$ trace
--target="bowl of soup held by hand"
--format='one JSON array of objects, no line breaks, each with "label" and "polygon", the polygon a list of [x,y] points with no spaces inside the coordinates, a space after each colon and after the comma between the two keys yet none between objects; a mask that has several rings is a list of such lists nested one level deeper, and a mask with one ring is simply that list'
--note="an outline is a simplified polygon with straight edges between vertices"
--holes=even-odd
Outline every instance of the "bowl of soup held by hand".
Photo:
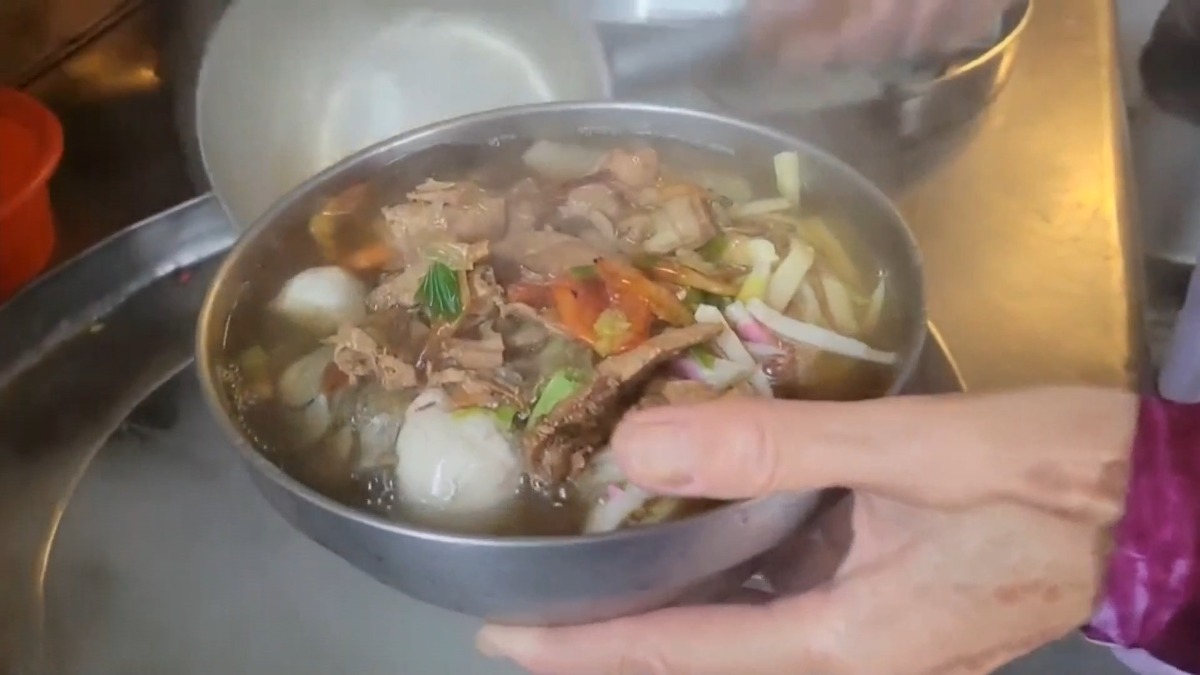
[{"label": "bowl of soup held by hand", "polygon": [[444,122],[370,147],[311,179],[272,207],[234,246],[209,291],[198,326],[198,368],[208,401],[268,502],[303,533],[386,585],[430,604],[500,622],[558,624],[594,621],[727,594],[748,579],[758,558],[795,530],[815,506],[817,494],[777,494],[732,504],[655,495],[628,481],[611,457],[608,439],[622,416],[632,410],[743,397],[851,400],[898,394],[913,370],[927,333],[919,256],[909,229],[882,193],[846,165],[799,140],[759,126],[702,112],[630,103],[561,103],[500,110]]}]

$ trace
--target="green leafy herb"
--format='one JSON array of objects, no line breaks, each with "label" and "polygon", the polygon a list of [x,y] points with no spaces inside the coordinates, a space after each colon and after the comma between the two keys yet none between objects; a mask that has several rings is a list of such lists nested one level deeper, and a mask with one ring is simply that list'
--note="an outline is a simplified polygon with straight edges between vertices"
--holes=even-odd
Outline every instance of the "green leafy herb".
[{"label": "green leafy herb", "polygon": [[518,410],[512,406],[499,406],[492,411],[501,427],[506,431],[510,431],[513,429]]},{"label": "green leafy herb", "polygon": [[431,319],[453,321],[462,314],[463,308],[457,273],[444,263],[434,262],[422,280],[417,293],[417,300]]},{"label": "green leafy herb", "polygon": [[581,281],[591,281],[599,278],[595,265],[584,265],[571,268],[569,272],[572,278]]},{"label": "green leafy herb", "polygon": [[552,411],[561,403],[577,391],[581,386],[581,382],[573,372],[564,369],[556,372],[544,385],[529,417],[528,426],[532,426]]},{"label": "green leafy herb", "polygon": [[722,258],[728,248],[729,242],[728,238],[723,234],[719,234],[714,237],[702,247],[698,251],[704,259],[710,262],[717,262]]}]

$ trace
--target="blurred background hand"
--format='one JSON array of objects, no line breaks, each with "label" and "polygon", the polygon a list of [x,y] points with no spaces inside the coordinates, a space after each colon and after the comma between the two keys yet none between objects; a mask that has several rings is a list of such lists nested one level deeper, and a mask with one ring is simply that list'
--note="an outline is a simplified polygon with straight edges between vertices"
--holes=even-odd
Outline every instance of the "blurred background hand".
[{"label": "blurred background hand", "polygon": [[782,66],[795,70],[809,70],[837,66],[877,66],[955,53],[987,39],[997,32],[1003,11],[1013,4],[1015,0],[749,0],[749,16],[754,38],[761,48],[773,53]]},{"label": "blurred background hand", "polygon": [[998,395],[903,398],[848,404],[760,401],[726,402],[690,408],[664,408],[633,414],[619,428],[612,443],[620,464],[634,481],[658,492],[731,499],[841,485],[854,489],[855,496],[823,514],[805,534],[783,549],[766,572],[778,591],[808,591],[765,604],[675,608],[590,626],[544,629],[485,627],[478,645],[487,654],[510,658],[537,675],[646,674],[745,675],[786,673],[824,675],[981,675],[1077,628],[1089,618],[1105,569],[1110,528],[1121,513],[1137,400],[1125,393],[1078,389],[1047,389]]}]

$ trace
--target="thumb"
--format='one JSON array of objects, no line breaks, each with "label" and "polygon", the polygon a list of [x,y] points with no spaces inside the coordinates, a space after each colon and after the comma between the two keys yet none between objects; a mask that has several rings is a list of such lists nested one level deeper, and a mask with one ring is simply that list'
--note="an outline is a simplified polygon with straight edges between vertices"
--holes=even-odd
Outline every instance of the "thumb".
[{"label": "thumb", "polygon": [[779,492],[844,487],[864,490],[915,504],[944,506],[965,505],[991,495],[995,480],[986,457],[961,449],[974,441],[978,446],[977,414],[972,414],[970,397],[929,396],[892,398],[849,403],[739,399],[685,407],[663,407],[630,414],[615,431],[612,443],[616,461],[634,483],[663,494],[721,499],[743,499]]},{"label": "thumb", "polygon": [[927,429],[929,420],[912,409],[922,403],[899,399],[853,403],[801,402],[754,399],[737,399],[693,406],[656,408],[629,414],[615,431],[612,442],[616,460],[632,481],[654,491],[676,495],[732,499],[755,497],[779,491],[795,491],[839,486],[854,487],[879,487],[905,478],[905,472],[897,467],[911,466],[929,446],[912,441],[921,428]]}]

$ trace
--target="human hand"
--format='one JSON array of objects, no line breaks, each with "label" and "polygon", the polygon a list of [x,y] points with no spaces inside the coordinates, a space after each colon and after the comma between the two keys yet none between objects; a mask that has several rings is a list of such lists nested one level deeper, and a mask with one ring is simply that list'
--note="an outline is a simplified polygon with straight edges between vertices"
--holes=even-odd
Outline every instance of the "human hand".
[{"label": "human hand", "polygon": [[790,69],[806,70],[835,65],[879,65],[957,52],[971,46],[994,32],[1003,13],[1016,0],[749,0],[748,14],[754,38],[761,47],[775,54],[781,65]]},{"label": "human hand", "polygon": [[660,408],[632,414],[618,429],[612,443],[619,463],[633,481],[661,493],[738,499],[782,491],[844,486],[855,490],[851,518],[839,520],[837,510],[826,515],[810,536],[798,540],[767,573],[780,591],[806,590],[832,573],[832,579],[804,593],[765,604],[673,608],[589,626],[554,628],[486,627],[477,644],[487,654],[510,658],[538,675],[647,674],[949,675],[985,673],[1080,626],[1089,616],[1105,570],[1110,528],[1121,514],[1137,400],[1126,393],[1084,389],[1042,389],[1008,394],[897,398],[849,404],[770,401],[722,402],[687,408]]}]

